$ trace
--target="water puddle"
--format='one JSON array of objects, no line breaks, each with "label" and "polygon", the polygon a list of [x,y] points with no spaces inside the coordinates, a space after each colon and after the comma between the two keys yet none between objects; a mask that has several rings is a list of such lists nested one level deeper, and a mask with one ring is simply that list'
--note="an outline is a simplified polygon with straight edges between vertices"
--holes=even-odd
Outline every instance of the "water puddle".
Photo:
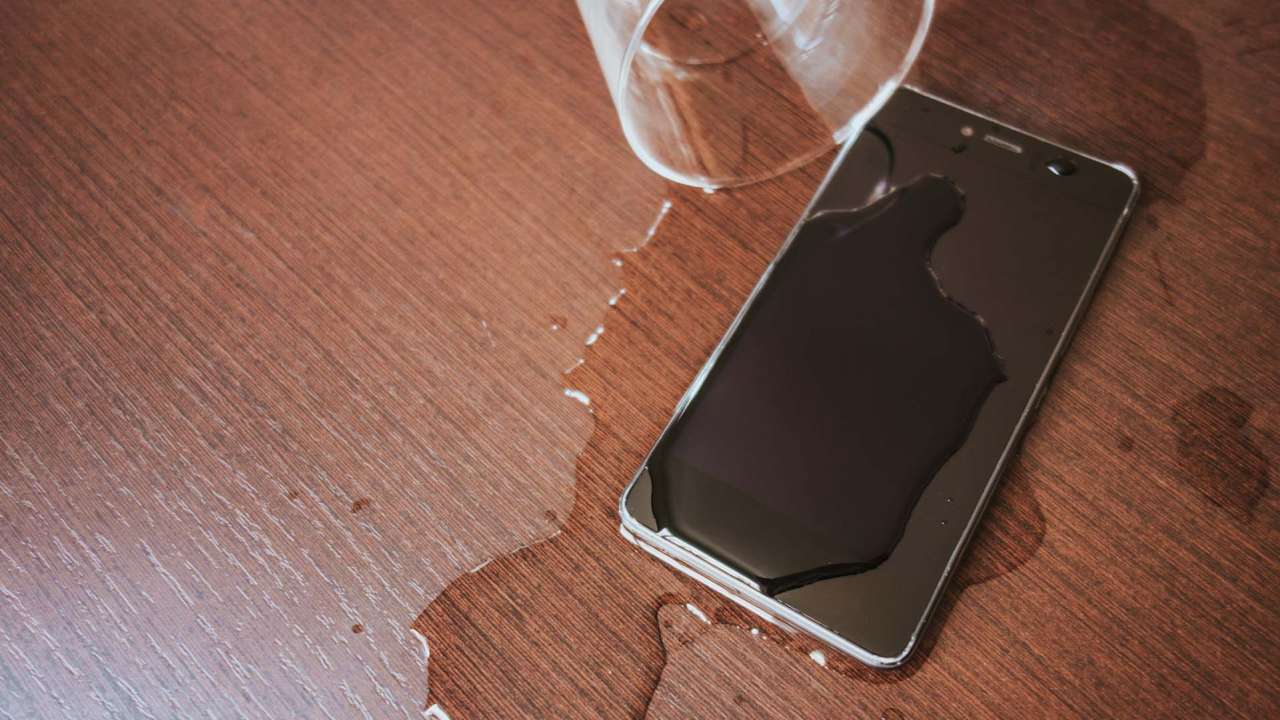
[{"label": "water puddle", "polygon": [[[564,628],[584,628],[587,622],[602,630],[627,618],[652,618],[652,604],[637,597],[636,605],[620,604],[615,586],[599,582],[619,559],[643,573],[646,587],[676,587],[666,570],[622,556],[625,546],[616,530],[616,498],[606,505],[598,483],[586,488],[580,483],[574,505],[558,534],[499,556],[454,581],[414,622],[415,632],[430,639],[434,653],[428,672],[427,708],[444,716],[451,707],[464,717],[479,712],[516,712],[515,707],[535,707],[551,716],[570,716],[592,702],[611,708],[641,708],[654,681],[641,667],[626,667],[627,655],[612,643],[600,644],[591,630],[570,639]],[[613,686],[598,685],[596,692],[608,690],[605,697],[587,697],[580,688],[568,693],[556,688],[556,679],[532,689],[521,680],[566,659],[555,650],[568,640],[573,645],[575,672],[579,658],[596,671],[607,673]],[[604,297],[605,322],[596,323],[581,342],[580,356],[564,371],[563,395],[597,414],[590,393],[600,375],[578,378],[588,366],[585,358],[606,337],[606,325],[628,291],[623,286]],[[640,240],[620,252],[634,255],[650,242],[674,206],[672,200],[663,200]],[[475,690],[474,677],[458,677],[454,668],[487,666],[484,693],[467,692],[463,687]],[[695,604],[684,607],[687,616],[705,624],[711,621]],[[614,272],[624,264],[617,252],[601,268]],[[517,687],[533,690],[530,696],[511,692]],[[572,558],[569,563],[557,563],[556,556]],[[561,675],[559,681],[573,681],[573,675]],[[625,687],[628,680],[635,686],[629,695]],[[567,325],[556,320],[553,331]],[[601,433],[598,416],[595,437]]]},{"label": "water puddle", "polygon": [[1255,409],[1252,403],[1225,387],[1216,386],[1202,390],[1174,407],[1171,420],[1176,437],[1176,456],[1185,480],[1199,491],[1207,502],[1221,509],[1238,522],[1247,523],[1252,521],[1256,507],[1270,486],[1270,460],[1256,441],[1259,434],[1249,421]]},{"label": "water puddle", "polygon": [[[875,717],[893,699],[887,688],[910,677],[928,657],[947,614],[964,589],[1005,574],[1024,563],[1040,546],[1045,524],[1024,470],[1017,466],[994,502],[967,560],[912,664],[890,674],[871,670],[804,638],[783,634],[737,606],[676,575],[619,537],[615,507],[620,491],[723,326],[706,317],[706,307],[723,307],[726,323],[738,303],[722,300],[720,293],[743,298],[772,252],[766,244],[745,258],[713,235],[723,225],[728,236],[749,220],[733,216],[734,210],[699,202],[686,191],[662,225],[674,240],[698,231],[712,233],[707,242],[727,250],[707,265],[734,264],[722,288],[670,269],[688,261],[678,243],[664,244],[662,232],[646,250],[644,264],[628,264],[626,283],[638,304],[625,306],[650,318],[665,318],[670,331],[690,340],[686,357],[653,356],[642,366],[624,364],[632,349],[646,346],[646,322],[616,322],[611,312],[604,321],[609,330],[589,351],[587,362],[572,371],[572,386],[591,398],[596,422],[593,436],[579,459],[577,497],[560,535],[495,560],[478,572],[458,578],[413,623],[433,643],[428,706],[439,706],[459,717],[489,714],[624,718],[678,714],[678,708],[705,708],[711,717],[725,707],[750,708],[780,685],[703,693],[716,677],[736,683],[790,674],[819,675],[834,697],[848,698],[883,685],[887,690],[873,693]],[[754,237],[781,238],[805,197],[799,194],[763,218],[752,218]],[[641,373],[654,384],[649,393],[620,396],[608,378],[618,366]],[[742,190],[744,204],[776,188]]]}]

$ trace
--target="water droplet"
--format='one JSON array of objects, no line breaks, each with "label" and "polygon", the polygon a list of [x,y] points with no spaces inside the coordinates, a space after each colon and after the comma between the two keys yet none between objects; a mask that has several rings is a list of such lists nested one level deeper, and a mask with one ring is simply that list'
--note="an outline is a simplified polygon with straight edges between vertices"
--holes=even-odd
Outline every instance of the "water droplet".
[{"label": "water droplet", "polygon": [[414,628],[410,628],[410,633],[420,640],[421,645],[424,668],[429,664],[430,652],[429,643],[425,635],[424,635]]},{"label": "water droplet", "polygon": [[618,290],[608,301],[608,306],[616,306],[621,298],[626,294],[626,288],[624,287]]},{"label": "water droplet", "polygon": [[717,190],[713,187],[702,187],[702,191],[707,194],[715,194]]},{"label": "water droplet", "polygon": [[659,226],[671,209],[673,205],[671,201],[664,199],[660,208],[656,216],[651,224],[648,228],[641,246],[648,243],[656,233]]},{"label": "water droplet", "polygon": [[686,603],[686,609],[703,623],[710,624],[710,619],[702,610],[692,603]]},{"label": "water droplet", "polygon": [[827,658],[825,652],[820,649],[816,649],[809,652],[809,657],[816,663],[821,666],[825,667],[827,663]]},{"label": "water droplet", "polygon": [[564,391],[565,396],[576,400],[585,406],[590,406],[590,397],[581,391],[569,388],[565,388]]},{"label": "water droplet", "polygon": [[585,340],[585,345],[590,346],[594,344],[604,332],[605,329],[603,324],[599,324],[596,328]]},{"label": "water droplet", "polygon": [[451,720],[449,715],[438,703],[432,705],[423,711],[423,718],[427,720]]},{"label": "water droplet", "polygon": [[[670,210],[672,206],[672,201],[664,199],[661,206],[654,219],[649,226],[640,242],[634,246],[622,249],[622,253],[636,253],[647,244],[655,235],[659,226]],[[615,255],[610,261],[616,266],[621,266],[623,261],[619,255]]]}]

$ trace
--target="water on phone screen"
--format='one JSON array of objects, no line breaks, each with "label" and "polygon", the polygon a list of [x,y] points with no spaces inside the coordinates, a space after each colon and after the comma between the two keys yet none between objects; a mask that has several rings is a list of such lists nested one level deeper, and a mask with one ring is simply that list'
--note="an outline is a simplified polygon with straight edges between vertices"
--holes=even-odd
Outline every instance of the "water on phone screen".
[{"label": "water on phone screen", "polygon": [[893,550],[924,487],[964,442],[986,397],[1005,375],[983,320],[948,295],[929,266],[933,246],[964,214],[965,196],[951,180],[927,175],[861,209],[820,213],[807,221],[783,257],[668,442],[656,452],[649,468],[653,484],[653,510],[657,524],[698,545],[774,594],[825,577],[857,573],[880,565]]}]

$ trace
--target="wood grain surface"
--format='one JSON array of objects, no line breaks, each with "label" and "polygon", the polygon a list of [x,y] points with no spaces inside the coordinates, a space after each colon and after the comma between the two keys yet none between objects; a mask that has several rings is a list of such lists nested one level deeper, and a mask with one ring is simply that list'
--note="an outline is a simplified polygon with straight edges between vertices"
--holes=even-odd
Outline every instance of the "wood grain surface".
[{"label": "wood grain surface", "polygon": [[1029,130],[1134,166],[1145,182],[1142,202],[1084,324],[921,649],[904,669],[878,673],[754,620],[658,565],[617,535],[617,496],[812,192],[831,156],[775,181],[712,195],[660,183],[627,150],[575,6],[568,2],[40,2],[13,1],[0,7],[0,718],[345,717],[797,717],[1278,717],[1280,703],[1280,500],[1272,484],[1280,433],[1280,172],[1280,10],[1263,0],[1034,3],[944,0],[911,82]]}]

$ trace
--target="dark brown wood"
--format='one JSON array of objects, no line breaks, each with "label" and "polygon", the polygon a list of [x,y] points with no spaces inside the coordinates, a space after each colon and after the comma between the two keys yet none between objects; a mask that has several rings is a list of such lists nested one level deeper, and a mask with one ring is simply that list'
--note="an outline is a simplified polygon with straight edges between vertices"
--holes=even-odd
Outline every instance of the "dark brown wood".
[{"label": "dark brown wood", "polygon": [[1142,204],[1041,412],[917,656],[901,671],[873,672],[744,615],[627,545],[617,533],[617,495],[820,179],[825,160],[769,183],[710,195],[662,184],[629,155],[573,3],[266,2],[7,3],[0,7],[0,659],[0,717],[415,717],[435,702],[453,717],[1266,717],[1280,715],[1280,502],[1272,486],[1280,425],[1280,251],[1278,14],[1270,2],[942,2],[912,82],[1010,123],[1134,166],[1145,181]]}]

